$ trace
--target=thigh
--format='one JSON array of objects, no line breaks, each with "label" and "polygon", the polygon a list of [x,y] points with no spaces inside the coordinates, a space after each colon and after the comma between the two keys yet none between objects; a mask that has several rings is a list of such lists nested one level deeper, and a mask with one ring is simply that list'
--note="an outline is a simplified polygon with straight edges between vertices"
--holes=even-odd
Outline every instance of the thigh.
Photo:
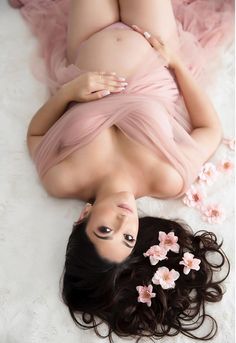
[{"label": "thigh", "polygon": [[173,11],[171,0],[119,0],[121,21],[128,25],[136,24],[141,27],[155,35],[159,36],[163,41],[167,41],[174,44],[178,41],[178,37],[176,23]]},{"label": "thigh", "polygon": [[119,12],[119,5],[118,0],[71,0],[70,5],[69,16],[68,21],[67,44],[67,55],[69,62],[73,63],[75,58],[75,54],[78,47],[80,43],[90,37],[94,33],[115,22],[120,21]]}]

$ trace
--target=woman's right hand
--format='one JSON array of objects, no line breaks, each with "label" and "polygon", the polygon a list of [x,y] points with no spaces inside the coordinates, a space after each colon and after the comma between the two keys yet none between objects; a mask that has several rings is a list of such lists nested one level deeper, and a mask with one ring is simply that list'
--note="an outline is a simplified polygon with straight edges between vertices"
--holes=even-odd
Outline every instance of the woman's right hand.
[{"label": "woman's right hand", "polygon": [[85,72],[74,79],[63,85],[62,87],[67,94],[71,101],[82,102],[87,102],[99,99],[112,93],[116,93],[120,92],[125,89],[126,85],[125,79],[116,75],[116,73],[106,72]]},{"label": "woman's right hand", "polygon": [[158,51],[160,54],[165,60],[166,61],[169,68],[174,69],[177,64],[181,62],[180,56],[158,37],[155,37],[146,31],[136,25],[132,25],[132,28],[136,31],[140,33],[144,36],[154,49]]}]

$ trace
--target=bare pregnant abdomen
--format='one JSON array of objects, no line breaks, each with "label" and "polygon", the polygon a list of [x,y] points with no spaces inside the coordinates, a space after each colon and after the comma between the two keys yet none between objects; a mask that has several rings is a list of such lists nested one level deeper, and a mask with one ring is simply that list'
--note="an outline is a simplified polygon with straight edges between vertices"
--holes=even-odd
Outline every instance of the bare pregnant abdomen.
[{"label": "bare pregnant abdomen", "polygon": [[111,30],[100,31],[92,35],[90,38],[80,45],[77,56],[76,64],[79,68],[90,71],[99,71],[116,72],[118,76],[127,77],[125,78],[132,76],[140,64],[145,62],[144,58],[147,53],[152,47],[141,34],[131,30],[117,29],[109,29]]}]

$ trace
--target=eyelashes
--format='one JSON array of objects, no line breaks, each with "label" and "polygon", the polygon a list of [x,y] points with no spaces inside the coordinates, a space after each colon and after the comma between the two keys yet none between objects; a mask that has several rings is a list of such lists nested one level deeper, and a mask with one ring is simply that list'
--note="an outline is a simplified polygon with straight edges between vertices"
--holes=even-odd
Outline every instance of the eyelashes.
[{"label": "eyelashes", "polygon": [[[111,232],[112,232],[112,228],[111,230],[110,228],[105,226],[102,226],[98,228],[99,233],[103,234],[107,234]],[[135,240],[133,236],[129,234],[124,234],[124,237],[126,241],[130,242],[134,242]]]},{"label": "eyelashes", "polygon": [[112,231],[109,227],[103,226],[102,226],[98,228],[98,231],[103,234],[110,233]]},{"label": "eyelashes", "polygon": [[135,240],[132,235],[126,234],[124,234],[125,239],[129,242],[134,242]]}]

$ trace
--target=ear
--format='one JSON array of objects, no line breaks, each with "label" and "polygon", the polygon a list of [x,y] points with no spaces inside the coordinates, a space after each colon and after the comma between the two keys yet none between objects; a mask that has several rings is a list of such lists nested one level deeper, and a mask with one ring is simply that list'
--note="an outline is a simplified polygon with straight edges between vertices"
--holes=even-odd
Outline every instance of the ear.
[{"label": "ear", "polygon": [[83,219],[91,212],[92,206],[90,203],[87,203],[84,207],[82,211],[78,220],[82,220]]}]

